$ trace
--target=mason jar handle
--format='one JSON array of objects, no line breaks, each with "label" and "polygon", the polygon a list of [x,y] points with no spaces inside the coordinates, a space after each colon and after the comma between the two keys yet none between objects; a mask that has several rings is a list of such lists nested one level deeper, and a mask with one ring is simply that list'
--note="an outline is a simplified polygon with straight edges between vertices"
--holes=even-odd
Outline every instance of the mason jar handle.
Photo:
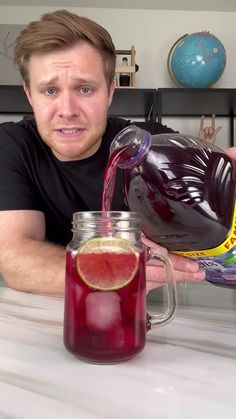
[{"label": "mason jar handle", "polygon": [[147,323],[146,327],[148,331],[155,326],[157,326],[161,324],[165,324],[171,320],[172,320],[175,315],[177,308],[177,295],[176,282],[174,272],[171,261],[168,256],[160,255],[158,251],[153,249],[148,248],[147,256],[147,260],[153,259],[163,263],[166,275],[165,278],[166,278],[167,300],[168,307],[164,313],[159,314],[147,313]]}]

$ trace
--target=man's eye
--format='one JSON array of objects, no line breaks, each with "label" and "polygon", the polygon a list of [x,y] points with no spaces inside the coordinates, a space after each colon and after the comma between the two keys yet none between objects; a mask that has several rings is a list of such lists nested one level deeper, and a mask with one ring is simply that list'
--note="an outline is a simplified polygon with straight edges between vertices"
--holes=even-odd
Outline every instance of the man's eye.
[{"label": "man's eye", "polygon": [[48,88],[44,90],[45,94],[51,96],[49,95],[54,95],[56,91],[54,88]]},{"label": "man's eye", "polygon": [[89,87],[82,87],[81,86],[80,91],[83,93],[81,94],[88,95],[92,93],[92,89]]}]

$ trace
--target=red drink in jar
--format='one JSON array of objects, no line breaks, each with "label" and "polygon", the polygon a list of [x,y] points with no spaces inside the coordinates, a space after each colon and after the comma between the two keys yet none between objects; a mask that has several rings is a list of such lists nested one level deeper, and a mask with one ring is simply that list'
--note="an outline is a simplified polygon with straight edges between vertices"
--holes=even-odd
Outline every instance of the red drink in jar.
[{"label": "red drink in jar", "polygon": [[[176,310],[176,292],[175,281],[171,262],[167,256],[161,255],[155,250],[145,248],[141,240],[140,218],[137,213],[125,211],[109,211],[112,197],[114,184],[112,178],[120,158],[120,153],[115,153],[114,159],[111,160],[105,178],[103,200],[103,211],[79,212],[73,214],[73,239],[67,246],[66,259],[65,296],[64,323],[64,345],[68,350],[81,359],[96,363],[115,363],[130,359],[142,350],[146,341],[146,331],[159,324],[164,324],[173,318]],[[146,261],[151,259],[162,264],[166,273],[166,281],[168,297],[168,306],[166,312],[161,314],[146,315]]]},{"label": "red drink in jar", "polygon": [[[68,248],[66,258],[66,284],[64,330],[64,344],[69,351],[80,358],[91,362],[110,363],[126,360],[140,352],[144,348],[146,337],[146,316],[145,265],[145,255],[144,251],[128,253],[78,253]],[[96,277],[97,289],[88,283]],[[122,239],[117,239],[116,242],[121,242],[121,247],[126,242]],[[109,271],[112,278],[104,278]],[[78,264],[82,268],[79,272]]]}]

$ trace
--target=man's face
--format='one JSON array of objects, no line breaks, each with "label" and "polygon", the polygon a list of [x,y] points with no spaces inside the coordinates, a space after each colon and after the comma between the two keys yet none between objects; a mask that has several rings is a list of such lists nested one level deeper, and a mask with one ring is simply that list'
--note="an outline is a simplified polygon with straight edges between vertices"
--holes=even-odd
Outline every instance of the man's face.
[{"label": "man's face", "polygon": [[50,147],[57,158],[62,161],[79,160],[93,155],[99,147],[106,127],[106,121],[108,108],[112,100],[114,89],[114,83],[109,90],[104,76],[102,58],[96,49],[86,42],[81,42],[72,47],[45,54],[36,54],[31,57],[29,64],[30,87],[23,86],[34,112],[38,130],[43,140]]}]

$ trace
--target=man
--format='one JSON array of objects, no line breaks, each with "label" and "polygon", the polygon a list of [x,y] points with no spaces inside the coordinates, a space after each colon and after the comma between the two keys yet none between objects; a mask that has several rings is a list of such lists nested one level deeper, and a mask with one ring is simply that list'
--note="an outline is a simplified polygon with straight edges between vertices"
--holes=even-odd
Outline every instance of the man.
[{"label": "man", "polygon": [[[103,176],[109,154],[109,145],[116,134],[130,122],[119,118],[107,119],[107,112],[114,93],[115,49],[110,36],[105,29],[89,19],[80,17],[64,10],[43,15],[42,19],[29,24],[17,38],[15,50],[15,58],[24,82],[24,90],[33,109],[35,120],[28,120],[17,123],[4,123],[0,125],[0,246],[0,270],[9,286],[24,291],[59,296],[64,294],[64,267],[65,245],[71,240],[71,222],[73,212],[87,210],[101,210],[101,204]],[[177,280],[182,281],[202,280],[205,275],[196,262],[171,254]],[[147,267],[148,289],[162,285],[162,272],[157,266]],[[121,174],[118,176],[112,209],[126,209],[122,189]],[[157,123],[138,123],[153,133],[172,131]],[[157,246],[149,242],[152,247]]]}]

